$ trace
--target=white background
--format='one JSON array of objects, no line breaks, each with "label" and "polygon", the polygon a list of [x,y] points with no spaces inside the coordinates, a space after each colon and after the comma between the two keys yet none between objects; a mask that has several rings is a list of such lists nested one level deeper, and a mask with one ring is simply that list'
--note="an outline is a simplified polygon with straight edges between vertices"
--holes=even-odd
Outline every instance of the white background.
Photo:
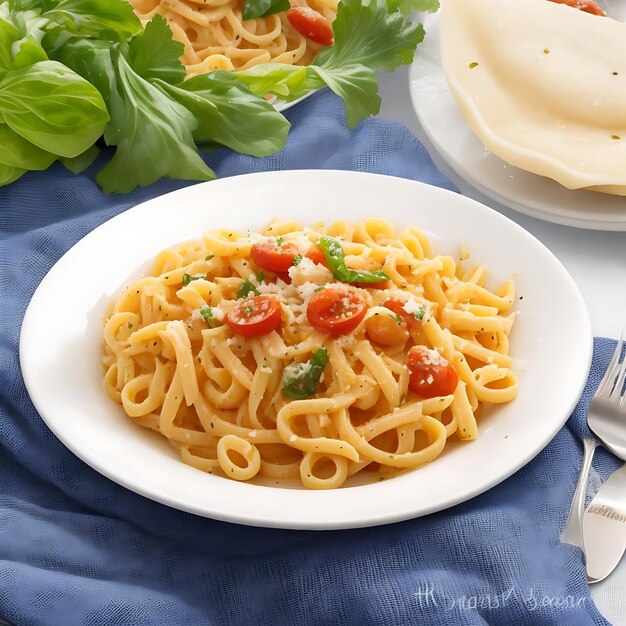
[{"label": "white background", "polygon": [[[541,221],[521,214],[497,204],[469,186],[452,171],[437,155],[424,136],[412,107],[409,91],[408,68],[404,67],[392,74],[381,74],[379,78],[383,101],[381,116],[401,122],[409,128],[425,145],[438,168],[454,182],[463,194],[479,201],[497,210],[517,222],[541,241],[559,258],[578,285],[587,304],[594,334],[598,336],[618,337],[626,327],[626,232],[602,232],[577,229]],[[599,609],[611,623],[617,626],[626,626],[626,557],[615,572],[605,581],[591,587],[592,595]]]}]

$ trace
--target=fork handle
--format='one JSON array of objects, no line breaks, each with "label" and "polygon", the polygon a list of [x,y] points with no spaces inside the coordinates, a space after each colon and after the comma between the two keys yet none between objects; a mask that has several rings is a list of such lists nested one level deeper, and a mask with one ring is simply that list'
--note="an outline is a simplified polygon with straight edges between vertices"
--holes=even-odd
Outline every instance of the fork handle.
[{"label": "fork handle", "polygon": [[580,475],[572,501],[567,521],[564,529],[561,535],[561,542],[573,545],[584,550],[582,530],[582,523],[588,479],[595,451],[599,444],[595,438],[585,438],[583,441],[583,460]]}]

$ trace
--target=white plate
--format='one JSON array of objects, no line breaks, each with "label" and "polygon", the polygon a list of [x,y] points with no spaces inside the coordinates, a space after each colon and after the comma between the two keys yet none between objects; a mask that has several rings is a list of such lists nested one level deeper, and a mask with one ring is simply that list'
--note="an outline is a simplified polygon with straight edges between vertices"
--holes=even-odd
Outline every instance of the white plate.
[{"label": "white plate", "polygon": [[[376,525],[424,515],[462,502],[496,485],[533,458],[563,425],[581,393],[590,363],[592,343],[589,320],[581,295],[565,269],[539,241],[513,222],[485,206],[451,192],[404,179],[360,173],[332,171],[285,171],[228,178],[188,187],[134,207],[95,229],[60,259],[36,290],[23,321],[20,350],[22,372],[33,402],[46,423],[66,446],[100,473],[138,493],[168,505],[197,514],[238,523],[272,527],[328,529]],[[462,243],[468,247],[474,261],[487,264],[499,281],[516,276],[521,314],[510,339],[521,387],[520,398],[489,413],[479,424],[479,437],[475,442],[453,446],[432,464],[384,482],[323,492],[246,484],[204,473],[182,463],[161,436],[135,426],[103,392],[101,367],[102,319],[106,306],[128,281],[146,271],[154,255],[169,245],[198,236],[210,228],[258,229],[273,217],[294,218],[305,224],[318,220],[346,219],[353,221],[381,214],[399,226],[414,225],[438,236],[435,246],[453,252]]]},{"label": "white plate", "polygon": [[[543,220],[581,228],[610,231],[626,231],[626,198],[581,190],[569,190],[554,181],[525,171],[508,164],[488,151],[467,125],[448,86],[440,61],[439,44],[439,13],[424,16],[424,23],[427,34],[425,41],[421,44],[409,74],[409,86],[414,108],[424,133],[435,149],[457,174],[485,195],[517,211]],[[620,0],[602,3],[611,17],[626,21],[626,3]]]}]

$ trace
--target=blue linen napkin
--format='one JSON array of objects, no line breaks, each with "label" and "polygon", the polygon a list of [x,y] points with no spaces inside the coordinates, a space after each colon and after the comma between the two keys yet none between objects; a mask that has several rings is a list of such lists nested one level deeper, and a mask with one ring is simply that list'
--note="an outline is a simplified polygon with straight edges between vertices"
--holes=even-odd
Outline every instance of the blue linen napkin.
[{"label": "blue linen napkin", "polygon": [[[464,504],[428,517],[371,529],[325,532],[287,531],[252,528],[208,520],[162,506],[137,495],[99,475],[63,447],[43,423],[30,402],[18,366],[18,338],[22,318],[33,291],[56,260],[79,239],[107,219],[141,201],[186,185],[178,181],[163,181],[123,196],[105,196],[94,183],[95,166],[78,177],[55,165],[47,172],[29,174],[0,193],[0,617],[16,625],[233,624],[468,625],[607,624],[589,597],[580,550],[558,543],[579,470],[585,409],[615,346],[608,339],[595,340],[593,367],[581,402],[566,426],[536,459],[496,488]],[[353,169],[402,176],[453,189],[452,185],[436,170],[423,147],[402,125],[380,119],[369,119],[351,133],[345,126],[341,102],[327,91],[316,94],[287,113],[293,125],[287,149],[272,157],[260,160],[220,150],[206,159],[221,177],[253,171],[307,168]],[[618,463],[608,455],[600,453],[597,466],[604,478]]]}]

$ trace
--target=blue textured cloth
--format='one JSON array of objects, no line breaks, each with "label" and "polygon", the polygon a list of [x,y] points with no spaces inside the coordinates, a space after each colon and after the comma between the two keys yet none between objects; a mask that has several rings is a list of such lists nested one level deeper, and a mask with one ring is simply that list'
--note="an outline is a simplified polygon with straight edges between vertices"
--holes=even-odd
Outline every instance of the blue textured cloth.
[{"label": "blue textured cloth", "polygon": [[[372,529],[315,533],[250,528],[196,517],[144,499],[100,476],[64,448],[36,413],[25,390],[18,363],[18,338],[21,321],[31,294],[55,261],[76,241],[104,221],[139,202],[186,184],[168,180],[123,196],[105,196],[94,183],[95,167],[77,177],[56,165],[44,173],[32,173],[0,191],[0,581],[0,617],[14,624],[83,625],[165,624],[169,626],[205,624],[280,625],[330,624],[375,625],[423,624],[427,626],[606,624],[589,597],[580,550],[558,543],[580,466],[584,410],[615,345],[609,340],[596,340],[592,373],[584,395],[570,422],[535,460],[499,486],[465,504],[424,518]],[[320,92],[287,113],[294,125],[287,148],[277,156],[260,160],[218,150],[207,159],[221,177],[253,171],[306,168],[341,168],[392,174],[453,188],[434,167],[424,149],[403,126],[380,119],[370,119],[351,132],[346,129],[340,102],[328,92]],[[600,454],[598,469],[605,476],[617,463],[607,455]]]}]

